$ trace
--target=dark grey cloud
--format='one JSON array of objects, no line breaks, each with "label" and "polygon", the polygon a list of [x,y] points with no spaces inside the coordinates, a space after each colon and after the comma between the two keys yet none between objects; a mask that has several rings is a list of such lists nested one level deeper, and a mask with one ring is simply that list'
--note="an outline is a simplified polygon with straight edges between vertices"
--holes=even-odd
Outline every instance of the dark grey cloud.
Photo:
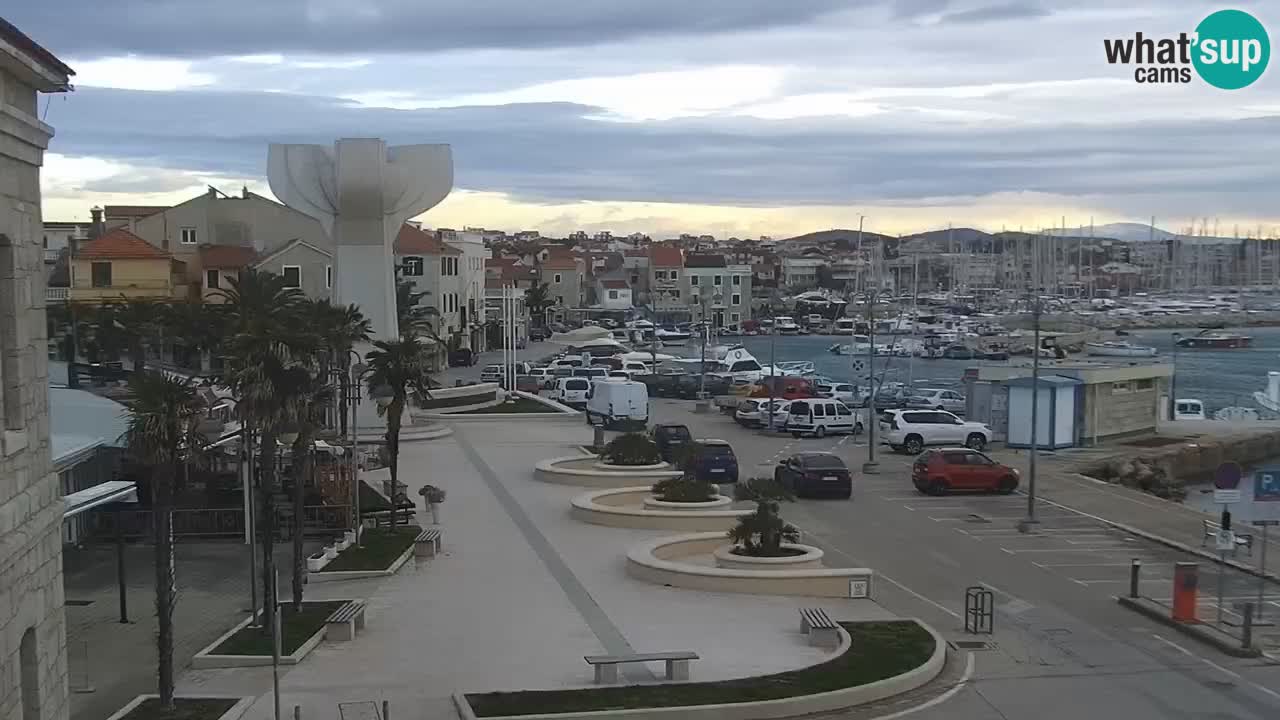
[{"label": "dark grey cloud", "polygon": [[973,24],[998,21],[1044,17],[1050,14],[1050,11],[1037,2],[1008,2],[1000,4],[989,5],[969,10],[953,12],[942,15],[938,22],[944,24]]},{"label": "dark grey cloud", "polygon": [[[622,200],[760,205],[912,202],[935,197],[978,197],[1001,192],[1038,192],[1084,196],[1107,196],[1117,203],[1130,194],[1194,195],[1206,210],[1235,193],[1256,199],[1258,213],[1270,211],[1272,202],[1257,192],[1280,184],[1280,168],[1264,160],[1280,153],[1280,118],[1150,122],[1105,126],[1047,125],[1019,128],[923,127],[909,113],[881,119],[875,125],[841,119],[773,121],[714,118],[651,123],[604,122],[585,119],[600,109],[561,103],[407,111],[360,107],[335,99],[267,93],[193,92],[154,93],[89,88],[74,93],[48,118],[58,131],[50,150],[67,155],[104,157],[140,164],[250,178],[263,176],[268,142],[330,143],[337,137],[380,136],[392,143],[443,142],[453,144],[458,187],[508,193],[528,201]],[[1134,211],[1160,211],[1143,202]]]},{"label": "dark grey cloud", "polygon": [[27,0],[5,10],[7,17],[32,37],[61,55],[84,57],[129,53],[183,57],[264,53],[369,53],[428,52],[465,48],[535,48],[588,45],[648,36],[713,34],[801,24],[835,10],[863,4],[874,0],[805,0],[799,3],[768,0],[501,0],[223,0]]},{"label": "dark grey cloud", "polygon": [[892,7],[894,17],[908,19],[939,12],[946,9],[951,0],[894,0]]}]

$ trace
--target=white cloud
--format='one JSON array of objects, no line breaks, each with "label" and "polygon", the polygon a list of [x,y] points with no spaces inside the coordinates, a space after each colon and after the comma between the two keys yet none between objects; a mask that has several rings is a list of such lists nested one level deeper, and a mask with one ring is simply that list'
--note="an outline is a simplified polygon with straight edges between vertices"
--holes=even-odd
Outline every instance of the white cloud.
[{"label": "white cloud", "polygon": [[194,61],[145,58],[129,55],[71,62],[76,72],[74,80],[76,85],[135,90],[166,91],[195,88],[211,85],[218,79],[213,74],[193,71]]}]

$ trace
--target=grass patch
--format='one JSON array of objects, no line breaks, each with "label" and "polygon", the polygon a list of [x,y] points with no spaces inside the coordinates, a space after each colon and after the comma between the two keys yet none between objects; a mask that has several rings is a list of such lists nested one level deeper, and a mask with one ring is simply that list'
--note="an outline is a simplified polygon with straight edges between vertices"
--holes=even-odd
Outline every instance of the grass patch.
[{"label": "grass patch", "polygon": [[851,636],[852,644],[844,654],[812,667],[772,675],[715,682],[624,686],[593,689],[503,692],[468,694],[466,698],[478,717],[669,707],[759,701],[814,694],[866,684],[901,674],[925,663],[935,651],[933,635],[913,621],[901,620],[883,622],[841,623]]},{"label": "grass patch", "polygon": [[436,410],[488,402],[496,399],[496,391],[490,390],[486,392],[478,392],[471,394],[464,394],[453,397],[438,398],[434,397],[423,398],[416,407],[426,410]]},{"label": "grass patch", "polygon": [[453,414],[462,415],[511,413],[546,413],[557,412],[555,409],[541,402],[523,397],[516,397],[515,401],[508,401],[498,405],[463,411]]},{"label": "grass patch", "polygon": [[[292,603],[284,603],[279,606],[282,642],[281,655],[290,655],[322,628],[327,617],[342,605],[345,601],[326,601],[322,602],[304,602],[301,612],[295,612]],[[232,655],[263,655],[268,656],[272,654],[272,643],[270,633],[265,629],[245,626],[214,649],[211,654]]]},{"label": "grass patch", "polygon": [[158,698],[147,698],[124,716],[124,720],[215,720],[232,708],[239,701],[229,698],[175,698],[175,709],[167,710],[162,707]]},{"label": "grass patch", "polygon": [[338,557],[325,565],[321,572],[386,570],[413,544],[414,538],[422,531],[418,526],[402,527],[396,527],[394,532],[388,529],[366,530],[362,533],[362,547],[351,546],[339,553]]}]

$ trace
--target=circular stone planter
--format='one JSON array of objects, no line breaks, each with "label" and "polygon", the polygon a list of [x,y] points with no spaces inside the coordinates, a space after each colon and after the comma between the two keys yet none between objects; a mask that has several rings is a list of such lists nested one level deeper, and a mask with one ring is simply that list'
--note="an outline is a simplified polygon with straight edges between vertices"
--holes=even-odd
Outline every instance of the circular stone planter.
[{"label": "circular stone planter", "polygon": [[[722,543],[728,530],[735,525],[741,516],[750,514],[751,510],[734,510],[726,504],[703,509],[692,508],[674,509],[651,508],[646,505],[646,500],[653,500],[650,485],[635,486],[586,492],[573,498],[571,502],[571,516],[582,522],[609,527],[664,530],[680,532],[715,531]],[[673,503],[673,505],[690,505],[687,503]]]},{"label": "circular stone planter", "polygon": [[718,510],[728,509],[733,503],[733,499],[727,496],[717,495],[713,500],[700,502],[678,502],[664,501],[650,495],[643,499],[643,507],[650,509],[682,512],[687,511]]},{"label": "circular stone planter", "polygon": [[595,466],[600,463],[598,455],[587,454],[556,458],[538,462],[535,466],[535,478],[545,482],[593,488],[628,488],[644,484],[646,490],[659,481],[684,476],[681,471],[666,469],[650,469],[621,466],[607,466],[611,469],[600,469]]},{"label": "circular stone planter", "polygon": [[821,549],[811,546],[799,544],[783,543],[782,548],[798,551],[798,554],[778,557],[757,557],[732,553],[734,546],[724,546],[717,549],[712,553],[717,567],[750,570],[806,569],[823,567],[822,560],[824,553]]},{"label": "circular stone planter", "polygon": [[614,472],[649,471],[660,470],[667,470],[671,468],[670,464],[666,462],[662,462],[654,464],[638,465],[620,465],[597,461],[592,464],[593,469]]}]

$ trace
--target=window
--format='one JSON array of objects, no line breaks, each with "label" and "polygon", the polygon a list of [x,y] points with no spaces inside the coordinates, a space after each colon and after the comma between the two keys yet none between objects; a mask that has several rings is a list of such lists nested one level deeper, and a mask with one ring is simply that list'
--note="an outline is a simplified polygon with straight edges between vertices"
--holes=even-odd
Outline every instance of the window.
[{"label": "window", "polygon": [[553,282],[556,283],[561,283],[562,281],[562,275],[559,273],[555,273],[553,276]]},{"label": "window", "polygon": [[1136,386],[1136,390],[1150,390],[1154,388],[1154,380],[1149,378],[1145,379],[1140,379],[1135,382]]},{"label": "window", "polygon": [[670,270],[669,273],[669,279],[674,280],[678,280],[679,274],[677,270]]},{"label": "window", "polygon": [[220,285],[220,275],[219,271],[215,269],[206,270],[206,289],[218,289]]},{"label": "window", "polygon": [[19,679],[21,695],[22,712],[20,716],[25,720],[40,720],[40,713],[41,707],[39,681],[39,660],[36,645],[35,628],[28,628],[23,634],[20,641],[19,656]]},{"label": "window", "polygon": [[732,275],[732,285],[737,286],[741,286],[742,275]]},{"label": "window", "polygon": [[1128,393],[1132,391],[1131,383],[1127,382],[1118,382],[1112,384],[1112,394],[1119,394]]},{"label": "window", "polygon": [[838,403],[836,406],[836,410],[839,416],[845,417],[852,416],[852,410],[842,403]]},{"label": "window", "polygon": [[300,266],[294,265],[286,265],[282,267],[282,275],[284,279],[286,287],[293,288],[301,288],[301,270]]},{"label": "window", "polygon": [[654,270],[654,276],[655,280],[662,280],[666,279],[666,270]]},{"label": "window", "polygon": [[403,258],[402,267],[402,275],[406,277],[418,277],[423,275],[424,271],[424,263],[421,257],[412,256]]},{"label": "window", "polygon": [[676,300],[680,300],[681,296],[681,293],[679,289],[671,291],[671,295],[672,299]]},{"label": "window", "polygon": [[736,323],[740,322],[740,313],[731,313],[730,316],[731,323]]},{"label": "window", "polygon": [[714,278],[714,286],[722,286],[723,282],[723,276],[717,274]]},{"label": "window", "polygon": [[695,275],[690,276],[690,285],[696,287],[699,283],[699,276]]},{"label": "window", "polygon": [[[25,424],[24,409],[21,397],[22,393],[20,368],[25,353],[17,342],[19,325],[22,317],[18,292],[18,284],[14,279],[17,274],[17,246],[7,235],[0,234],[0,384],[0,402],[3,408],[3,430],[21,431]],[[23,214],[18,217],[23,220],[27,215]]]},{"label": "window", "polygon": [[91,286],[97,288],[111,287],[112,283],[112,266],[110,262],[93,262],[91,265]]},{"label": "window", "polygon": [[826,413],[825,409],[826,403],[821,403],[816,402],[812,404],[812,413],[814,417],[825,417]]},{"label": "window", "polygon": [[731,299],[731,304],[736,305],[741,304],[741,294],[732,294]]},{"label": "window", "polygon": [[197,229],[194,227],[182,227],[180,230],[180,242],[184,245],[193,245],[197,243]]},{"label": "window", "polygon": [[333,274],[333,270],[332,265],[326,265],[326,289],[332,289]]},{"label": "window", "polygon": [[610,300],[614,300],[618,299],[618,290],[608,290],[608,296]]}]

